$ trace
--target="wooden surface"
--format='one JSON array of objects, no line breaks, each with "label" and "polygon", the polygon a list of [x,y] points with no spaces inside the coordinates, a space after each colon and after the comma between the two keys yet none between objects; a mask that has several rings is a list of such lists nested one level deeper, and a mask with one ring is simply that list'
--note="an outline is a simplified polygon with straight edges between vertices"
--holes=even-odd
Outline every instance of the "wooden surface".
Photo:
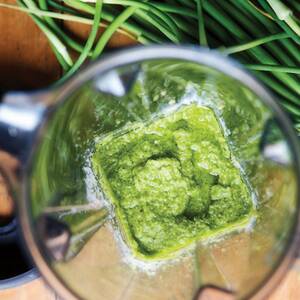
[{"label": "wooden surface", "polygon": [[[0,8],[0,90],[45,87],[61,75],[61,70],[57,62],[45,37],[33,23],[29,17],[22,13],[3,8]],[[39,279],[17,288],[0,291],[0,299],[7,300],[49,300],[56,299],[54,292],[47,288],[42,280]],[[273,293],[268,300],[293,300],[300,299],[300,259],[298,259],[285,278]],[[82,38],[88,34],[89,30],[89,26],[80,26],[71,22],[64,24],[68,29]],[[119,35],[115,35],[110,45],[114,47],[120,45],[127,45],[133,42]],[[0,186],[0,205],[7,203],[5,198],[4,188]],[[0,1],[12,3],[12,0],[0,0]]]},{"label": "wooden surface", "polygon": [[58,298],[55,294],[45,283],[42,279],[37,279],[29,283],[23,285],[17,288],[9,289],[4,290],[0,291],[0,299],[3,300],[58,300]]},{"label": "wooden surface", "polygon": [[[34,88],[45,86],[60,76],[60,68],[53,54],[47,41],[44,36],[27,15],[21,12],[4,8],[0,8],[0,84],[0,89],[11,89]],[[1,0],[1,2],[14,3],[14,0]]]},{"label": "wooden surface", "polygon": [[[0,89],[28,89],[45,87],[58,78],[61,74],[61,69],[53,53],[47,40],[42,33],[32,21],[29,16],[22,12],[0,7]],[[85,37],[89,34],[90,26],[76,23],[68,21],[61,23],[62,27],[70,32],[76,40],[83,42]],[[109,43],[109,47],[112,48],[134,44],[133,40],[116,32]],[[15,0],[0,0],[1,2],[15,4]],[[98,31],[101,33],[102,29]]]}]

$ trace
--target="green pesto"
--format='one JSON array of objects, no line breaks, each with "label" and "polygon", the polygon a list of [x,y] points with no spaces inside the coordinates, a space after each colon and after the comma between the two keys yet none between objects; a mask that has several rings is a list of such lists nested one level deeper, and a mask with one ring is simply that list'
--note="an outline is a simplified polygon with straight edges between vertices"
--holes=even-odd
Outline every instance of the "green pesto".
[{"label": "green pesto", "polygon": [[243,221],[248,217],[252,209],[252,203],[248,188],[241,176],[240,171],[232,162],[232,155],[222,131],[213,111],[208,108],[194,104],[190,104],[168,115],[154,120],[150,123],[133,123],[120,131],[109,134],[104,137],[97,143],[95,153],[92,159],[93,169],[99,179],[101,187],[108,198],[114,205],[118,222],[127,242],[136,255],[147,258],[170,255],[176,250],[181,248],[198,239],[209,236],[218,231]]}]

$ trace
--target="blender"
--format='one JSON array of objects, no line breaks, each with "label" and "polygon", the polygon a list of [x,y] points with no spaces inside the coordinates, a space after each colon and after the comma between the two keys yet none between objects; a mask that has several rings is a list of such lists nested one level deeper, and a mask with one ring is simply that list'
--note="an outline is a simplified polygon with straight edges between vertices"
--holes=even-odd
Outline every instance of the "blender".
[{"label": "blender", "polygon": [[[6,160],[1,161],[2,170],[10,184],[26,245],[33,260],[43,277],[64,299],[209,299],[243,299],[251,297],[264,298],[276,285],[296,256],[299,236],[299,175],[300,166],[298,141],[288,118],[268,91],[236,62],[215,52],[195,47],[165,46],[136,47],[108,55],[81,72],[64,85],[51,90],[32,93],[12,93],[4,95],[0,110],[0,130],[1,150],[18,161],[18,168],[12,169],[6,166]],[[230,146],[250,186],[256,213],[243,228],[237,228],[214,237],[197,241],[175,257],[148,262],[135,258],[118,228],[113,208],[110,207],[93,171],[91,161],[97,138],[115,132],[136,121],[146,122],[163,111],[184,105],[190,101],[211,108],[222,123]]]}]

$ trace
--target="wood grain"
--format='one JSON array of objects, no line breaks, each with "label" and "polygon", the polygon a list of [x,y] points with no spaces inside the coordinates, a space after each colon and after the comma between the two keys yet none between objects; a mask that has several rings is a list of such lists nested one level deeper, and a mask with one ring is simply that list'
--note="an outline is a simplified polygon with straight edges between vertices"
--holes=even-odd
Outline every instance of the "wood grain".
[{"label": "wood grain", "polygon": [[54,292],[50,289],[42,279],[36,279],[36,280],[18,287],[17,288],[2,290],[0,292],[0,299],[5,300],[53,300],[58,299]]},{"label": "wood grain", "polygon": [[[48,85],[60,76],[61,70],[59,65],[44,34],[38,29],[29,16],[22,12],[5,8],[0,8],[0,90],[15,89],[30,89],[44,87]],[[14,0],[0,0],[6,3],[15,3]]]}]

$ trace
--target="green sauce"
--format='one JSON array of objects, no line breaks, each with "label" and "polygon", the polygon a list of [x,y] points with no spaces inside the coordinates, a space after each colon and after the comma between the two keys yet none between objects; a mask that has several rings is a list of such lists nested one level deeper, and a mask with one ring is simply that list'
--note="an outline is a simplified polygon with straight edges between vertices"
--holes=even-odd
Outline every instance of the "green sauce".
[{"label": "green sauce", "polygon": [[248,188],[243,179],[239,170],[233,163],[233,159],[226,140],[214,113],[211,109],[194,104],[190,104],[169,115],[156,119],[150,123],[133,123],[120,131],[106,135],[97,143],[95,153],[92,159],[93,169],[99,179],[101,187],[108,198],[114,205],[118,223],[127,243],[136,255],[145,258],[150,258],[167,256],[196,240],[210,236],[217,231],[223,230],[247,219],[252,209],[252,203]]}]

